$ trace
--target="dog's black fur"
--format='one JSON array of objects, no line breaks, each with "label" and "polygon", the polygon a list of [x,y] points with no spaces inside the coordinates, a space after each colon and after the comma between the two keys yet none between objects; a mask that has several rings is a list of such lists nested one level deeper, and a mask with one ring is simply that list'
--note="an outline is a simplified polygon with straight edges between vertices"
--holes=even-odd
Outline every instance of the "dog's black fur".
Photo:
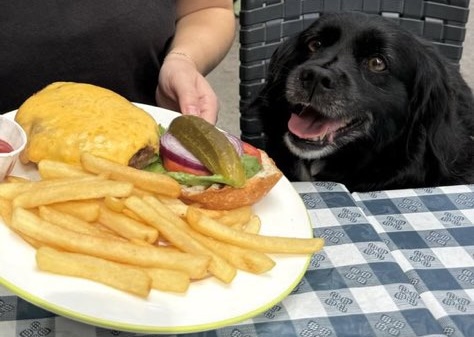
[{"label": "dog's black fur", "polygon": [[[427,187],[474,182],[474,104],[472,92],[459,73],[458,68],[443,58],[435,47],[380,16],[351,12],[325,14],[299,35],[282,43],[275,52],[270,62],[269,73],[265,86],[256,99],[249,107],[249,113],[260,114],[268,140],[265,149],[290,180],[333,181],[343,183],[350,191],[367,191],[385,189]],[[345,129],[337,129],[345,124]]]}]

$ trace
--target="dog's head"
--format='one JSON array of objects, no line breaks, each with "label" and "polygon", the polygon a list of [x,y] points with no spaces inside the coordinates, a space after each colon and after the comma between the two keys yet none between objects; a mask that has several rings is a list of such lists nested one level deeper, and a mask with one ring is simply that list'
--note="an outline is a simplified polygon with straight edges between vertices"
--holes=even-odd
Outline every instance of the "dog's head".
[{"label": "dog's head", "polygon": [[396,138],[406,132],[414,117],[410,112],[410,106],[423,104],[422,92],[417,96],[417,82],[439,81],[443,76],[433,63],[437,53],[420,40],[394,23],[377,15],[368,15],[361,13],[333,13],[323,15],[307,29],[297,36],[284,42],[276,51],[270,64],[268,90],[282,90],[285,109],[285,142],[290,151],[299,158],[314,159],[325,157],[348,144],[364,139],[374,144]]}]

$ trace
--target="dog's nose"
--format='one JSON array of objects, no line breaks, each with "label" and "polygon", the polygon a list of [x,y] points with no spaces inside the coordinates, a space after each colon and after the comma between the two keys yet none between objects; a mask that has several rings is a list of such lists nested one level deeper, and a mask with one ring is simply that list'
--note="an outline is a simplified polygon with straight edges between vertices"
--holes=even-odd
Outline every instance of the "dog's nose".
[{"label": "dog's nose", "polygon": [[331,75],[327,69],[321,68],[317,69],[313,68],[307,68],[302,70],[299,77],[302,83],[303,87],[307,90],[313,91],[315,89],[330,90],[334,88],[334,84]]}]

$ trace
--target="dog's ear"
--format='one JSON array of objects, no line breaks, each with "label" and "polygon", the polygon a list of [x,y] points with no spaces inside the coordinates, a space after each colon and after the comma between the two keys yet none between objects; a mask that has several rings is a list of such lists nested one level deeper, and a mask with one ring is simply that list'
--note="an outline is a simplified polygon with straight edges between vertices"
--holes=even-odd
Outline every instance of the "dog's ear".
[{"label": "dog's ear", "polygon": [[[459,136],[457,131],[458,115],[458,108],[465,102],[459,102],[462,97],[459,93],[465,90],[470,96],[470,91],[461,76],[458,69],[441,56],[434,46],[421,43],[423,51],[416,53],[417,59],[417,65],[411,90],[412,94],[409,107],[409,117],[410,125],[408,142],[407,146],[425,146],[424,154],[429,157],[432,164],[431,169],[436,170],[440,174],[446,176],[450,175],[445,164],[452,160],[458,151],[457,147],[460,142],[455,138]],[[420,135],[425,138],[420,140]],[[409,151],[413,153],[418,151]]]},{"label": "dog's ear", "polygon": [[430,119],[448,111],[450,102],[449,97],[451,93],[447,65],[435,49],[431,46],[421,42],[419,46],[413,46],[416,52],[416,69],[411,90],[410,110],[411,116],[417,119],[424,118]]}]

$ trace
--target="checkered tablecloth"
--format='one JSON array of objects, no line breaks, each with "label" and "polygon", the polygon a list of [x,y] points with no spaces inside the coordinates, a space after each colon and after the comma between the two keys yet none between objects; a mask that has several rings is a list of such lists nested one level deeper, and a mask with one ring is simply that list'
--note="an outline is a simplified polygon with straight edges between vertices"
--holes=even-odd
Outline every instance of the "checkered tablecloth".
[{"label": "checkered tablecloth", "polygon": [[[429,189],[376,192],[351,195],[343,186],[332,183],[293,183],[305,204],[314,228],[314,235],[326,238],[324,250],[314,255],[305,276],[288,297],[259,316],[235,325],[211,331],[182,335],[201,337],[266,337],[289,336],[312,337],[376,337],[453,336],[474,337],[474,186],[463,186]],[[34,337],[38,336],[59,337],[77,337],[140,336],[136,334],[94,327],[57,316],[26,302],[0,286],[0,337]]]},{"label": "checkered tablecloth", "polygon": [[474,336],[474,186],[451,186],[453,187],[434,188],[354,194],[354,199],[364,212],[375,230],[390,250],[392,255],[405,273],[432,314],[443,328],[444,333],[449,336]]}]

